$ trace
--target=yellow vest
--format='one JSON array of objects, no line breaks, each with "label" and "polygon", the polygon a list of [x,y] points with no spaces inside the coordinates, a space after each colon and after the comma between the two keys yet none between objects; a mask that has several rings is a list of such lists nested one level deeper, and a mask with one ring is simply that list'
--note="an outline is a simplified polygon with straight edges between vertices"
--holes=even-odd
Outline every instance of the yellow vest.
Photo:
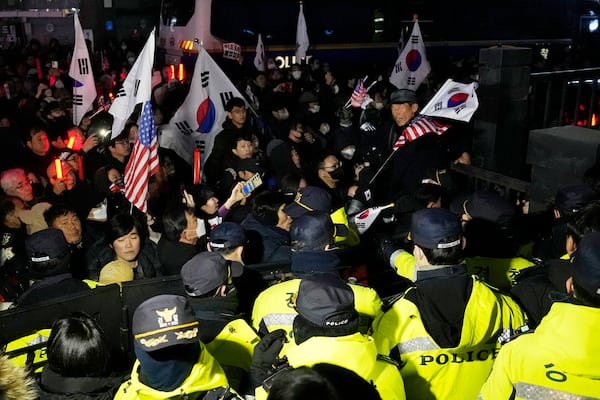
[{"label": "yellow vest", "polygon": [[414,303],[404,298],[400,299],[373,324],[373,334],[379,353],[389,355],[393,348],[397,349],[400,357],[401,371],[408,399],[441,399],[474,400],[488,375],[500,347],[497,341],[499,335],[525,325],[525,318],[522,311],[513,300],[473,277],[473,289],[465,310],[460,342],[456,348],[442,348],[437,345],[424,326],[419,310]]},{"label": "yellow vest", "polygon": [[491,373],[481,390],[480,399],[488,400],[513,398],[518,400],[543,399],[591,400],[600,398],[600,364],[597,359],[600,354],[600,343],[597,332],[600,325],[600,308],[589,307],[559,302],[553,304],[551,309],[533,333],[524,334],[503,346],[497,358]]},{"label": "yellow vest", "polygon": [[516,283],[516,279],[522,270],[536,265],[532,262],[521,257],[507,258],[498,258],[484,257],[476,256],[478,257],[467,258],[466,263],[467,269],[470,274],[479,276],[482,280],[503,291],[508,292]]},{"label": "yellow vest", "polygon": [[[51,332],[51,329],[42,329],[32,334],[13,340],[7,344],[4,352],[7,353],[14,352],[18,353],[21,349],[24,354],[14,355],[8,354],[12,363],[18,366],[25,367],[30,367],[39,364],[43,364],[34,368],[34,373],[39,373],[43,370],[43,366],[47,361],[46,347],[45,344],[47,342]],[[29,347],[33,346],[43,344],[43,347],[36,349],[29,349]]]},{"label": "yellow vest", "polygon": [[[268,332],[272,332],[278,329],[284,329],[291,341],[293,335],[292,328],[293,320],[297,314],[294,305],[296,295],[298,291],[301,279],[293,279],[273,285],[261,292],[255,301],[252,313],[252,325],[258,332],[262,321]],[[375,290],[361,285],[349,284],[354,293],[355,299],[355,307],[361,318],[361,326],[363,320],[369,319],[373,320],[382,314],[382,302]],[[370,326],[370,320],[361,327],[361,331],[366,332]]]},{"label": "yellow vest", "polygon": [[200,355],[198,361],[193,367],[191,373],[179,387],[171,391],[167,392],[160,391],[150,388],[139,381],[138,369],[140,365],[138,360],[134,363],[130,379],[122,384],[114,398],[116,400],[158,400],[174,398],[189,398],[191,400],[196,398],[195,393],[207,391],[215,388],[228,386],[228,380],[219,364],[206,349],[202,343],[200,343],[201,347]]},{"label": "yellow vest", "polygon": [[232,387],[237,391],[240,387],[240,383],[243,377],[249,370],[254,350],[260,339],[254,330],[248,324],[244,319],[237,319],[228,323],[211,342],[205,344],[206,348],[222,367]]},{"label": "yellow vest", "polygon": [[402,400],[406,399],[402,378],[396,366],[392,363],[378,359],[376,347],[372,337],[358,333],[339,337],[313,337],[300,344],[287,347],[282,355],[287,356],[289,362],[293,367],[310,366],[320,363],[327,363],[335,365],[351,370],[367,381],[373,383],[383,400]]}]

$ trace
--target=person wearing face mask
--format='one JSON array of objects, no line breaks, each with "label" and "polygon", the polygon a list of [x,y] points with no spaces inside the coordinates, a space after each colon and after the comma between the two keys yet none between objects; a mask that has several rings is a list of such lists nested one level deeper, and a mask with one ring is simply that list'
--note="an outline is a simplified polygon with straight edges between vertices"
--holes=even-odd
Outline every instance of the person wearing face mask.
[{"label": "person wearing face mask", "polygon": [[50,100],[44,109],[44,121],[46,124],[46,130],[49,140],[52,142],[63,136],[66,136],[67,131],[72,125],[72,123],[66,115],[59,102]]},{"label": "person wearing face mask", "polygon": [[239,311],[239,302],[231,279],[241,277],[244,268],[240,262],[228,261],[219,254],[214,252],[203,252],[195,256],[185,263],[181,269],[181,276],[186,296],[197,319],[203,328],[200,332],[200,339],[206,346],[211,355],[217,360],[227,376],[229,383],[235,391],[240,392],[245,391],[246,377],[249,370],[255,345],[259,342],[258,336],[243,318]]},{"label": "person wearing face mask", "polygon": [[179,274],[183,265],[194,256],[205,249],[200,246],[204,243],[198,240],[205,234],[203,222],[195,216],[194,211],[184,204],[180,203],[176,203],[167,209],[162,217],[163,233],[158,243],[157,247],[159,259],[163,267],[165,275],[174,275]]},{"label": "person wearing face mask", "polygon": [[[353,117],[352,110],[343,107],[335,113],[339,120],[339,124],[337,128],[332,131],[333,149],[344,160],[350,161],[345,164],[345,167],[352,168],[352,164],[361,158],[361,137],[359,129],[353,124]],[[351,171],[347,170],[344,172],[351,174]]]},{"label": "person wearing face mask", "polygon": [[346,189],[345,173],[342,162],[333,153],[325,153],[319,158],[316,171],[317,180],[311,184],[325,190],[331,195],[332,201],[332,209],[336,210],[337,209],[344,206]]},{"label": "person wearing face mask", "polygon": [[325,114],[321,110],[321,102],[319,97],[312,91],[306,91],[299,97],[299,104],[297,112],[297,117],[304,122],[307,126],[311,128],[314,133],[313,137],[316,141],[321,142],[321,147],[324,148],[327,146],[329,138],[330,126]]},{"label": "person wearing face mask", "polygon": [[368,123],[377,128],[386,122],[391,118],[389,107],[386,98],[386,89],[379,83],[374,85],[368,93],[372,100],[362,111],[359,122],[359,126],[365,123]]}]

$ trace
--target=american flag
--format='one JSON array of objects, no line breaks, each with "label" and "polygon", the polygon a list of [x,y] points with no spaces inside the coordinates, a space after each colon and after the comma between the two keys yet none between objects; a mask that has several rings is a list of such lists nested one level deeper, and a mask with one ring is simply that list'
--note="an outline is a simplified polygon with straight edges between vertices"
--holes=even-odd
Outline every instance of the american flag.
[{"label": "american flag", "polygon": [[124,178],[125,182],[125,196],[131,203],[141,211],[145,213],[147,209],[148,180],[153,174],[157,172],[159,165],[157,150],[157,145],[156,130],[153,117],[152,107],[150,101],[146,101],[143,106],[138,132],[130,158],[125,170]]},{"label": "american flag", "polygon": [[351,96],[351,106],[356,108],[361,107],[361,106],[365,99],[366,95],[366,90],[364,86],[364,82],[363,79],[359,79],[355,88]]},{"label": "american flag", "polygon": [[432,132],[441,135],[451,126],[442,124],[426,116],[420,115],[413,119],[409,125],[405,128],[393,146],[393,150],[395,151],[406,144],[428,133]]}]

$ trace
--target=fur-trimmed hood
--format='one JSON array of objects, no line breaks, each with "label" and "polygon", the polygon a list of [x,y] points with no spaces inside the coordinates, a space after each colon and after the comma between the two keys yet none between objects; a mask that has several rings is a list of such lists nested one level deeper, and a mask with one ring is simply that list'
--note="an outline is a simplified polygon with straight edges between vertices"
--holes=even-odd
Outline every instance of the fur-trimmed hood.
[{"label": "fur-trimmed hood", "polygon": [[0,356],[0,397],[4,400],[34,400],[38,398],[38,395],[35,382],[33,378],[29,377],[24,369],[15,365],[5,356]]}]

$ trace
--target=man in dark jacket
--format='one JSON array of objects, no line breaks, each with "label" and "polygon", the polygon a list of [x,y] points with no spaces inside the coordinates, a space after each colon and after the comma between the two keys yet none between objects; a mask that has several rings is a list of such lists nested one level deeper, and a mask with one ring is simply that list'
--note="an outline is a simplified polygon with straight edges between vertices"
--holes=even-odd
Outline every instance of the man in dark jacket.
[{"label": "man in dark jacket", "polygon": [[205,163],[204,168],[204,172],[208,184],[214,186],[220,178],[223,171],[223,157],[229,154],[237,137],[241,135],[251,135],[246,123],[247,119],[246,105],[244,100],[238,97],[234,97],[226,104],[225,109],[227,112],[227,117],[223,125],[223,130],[216,135],[212,150]]},{"label": "man in dark jacket", "polygon": [[80,280],[73,278],[70,272],[71,252],[63,234],[59,229],[45,229],[31,235],[25,242],[30,278],[37,281],[27,291],[15,301],[18,306],[34,305],[67,295],[82,291],[89,290],[88,286]]},{"label": "man in dark jacket", "polygon": [[204,230],[203,222],[198,219],[194,214],[193,210],[182,204],[176,204],[168,209],[163,216],[163,234],[158,243],[158,255],[166,275],[174,275],[179,274],[183,265],[194,256],[198,253],[207,249],[199,247],[204,243],[198,240],[200,236],[204,235],[203,228]]},{"label": "man in dark jacket", "polygon": [[286,204],[286,198],[282,193],[266,191],[256,197],[253,204],[252,213],[245,218],[241,225],[244,228],[249,239],[249,245],[244,255],[245,260],[248,264],[272,262],[279,261],[289,262],[291,258],[291,251],[289,241],[289,231],[291,223],[291,219],[283,210]]}]

